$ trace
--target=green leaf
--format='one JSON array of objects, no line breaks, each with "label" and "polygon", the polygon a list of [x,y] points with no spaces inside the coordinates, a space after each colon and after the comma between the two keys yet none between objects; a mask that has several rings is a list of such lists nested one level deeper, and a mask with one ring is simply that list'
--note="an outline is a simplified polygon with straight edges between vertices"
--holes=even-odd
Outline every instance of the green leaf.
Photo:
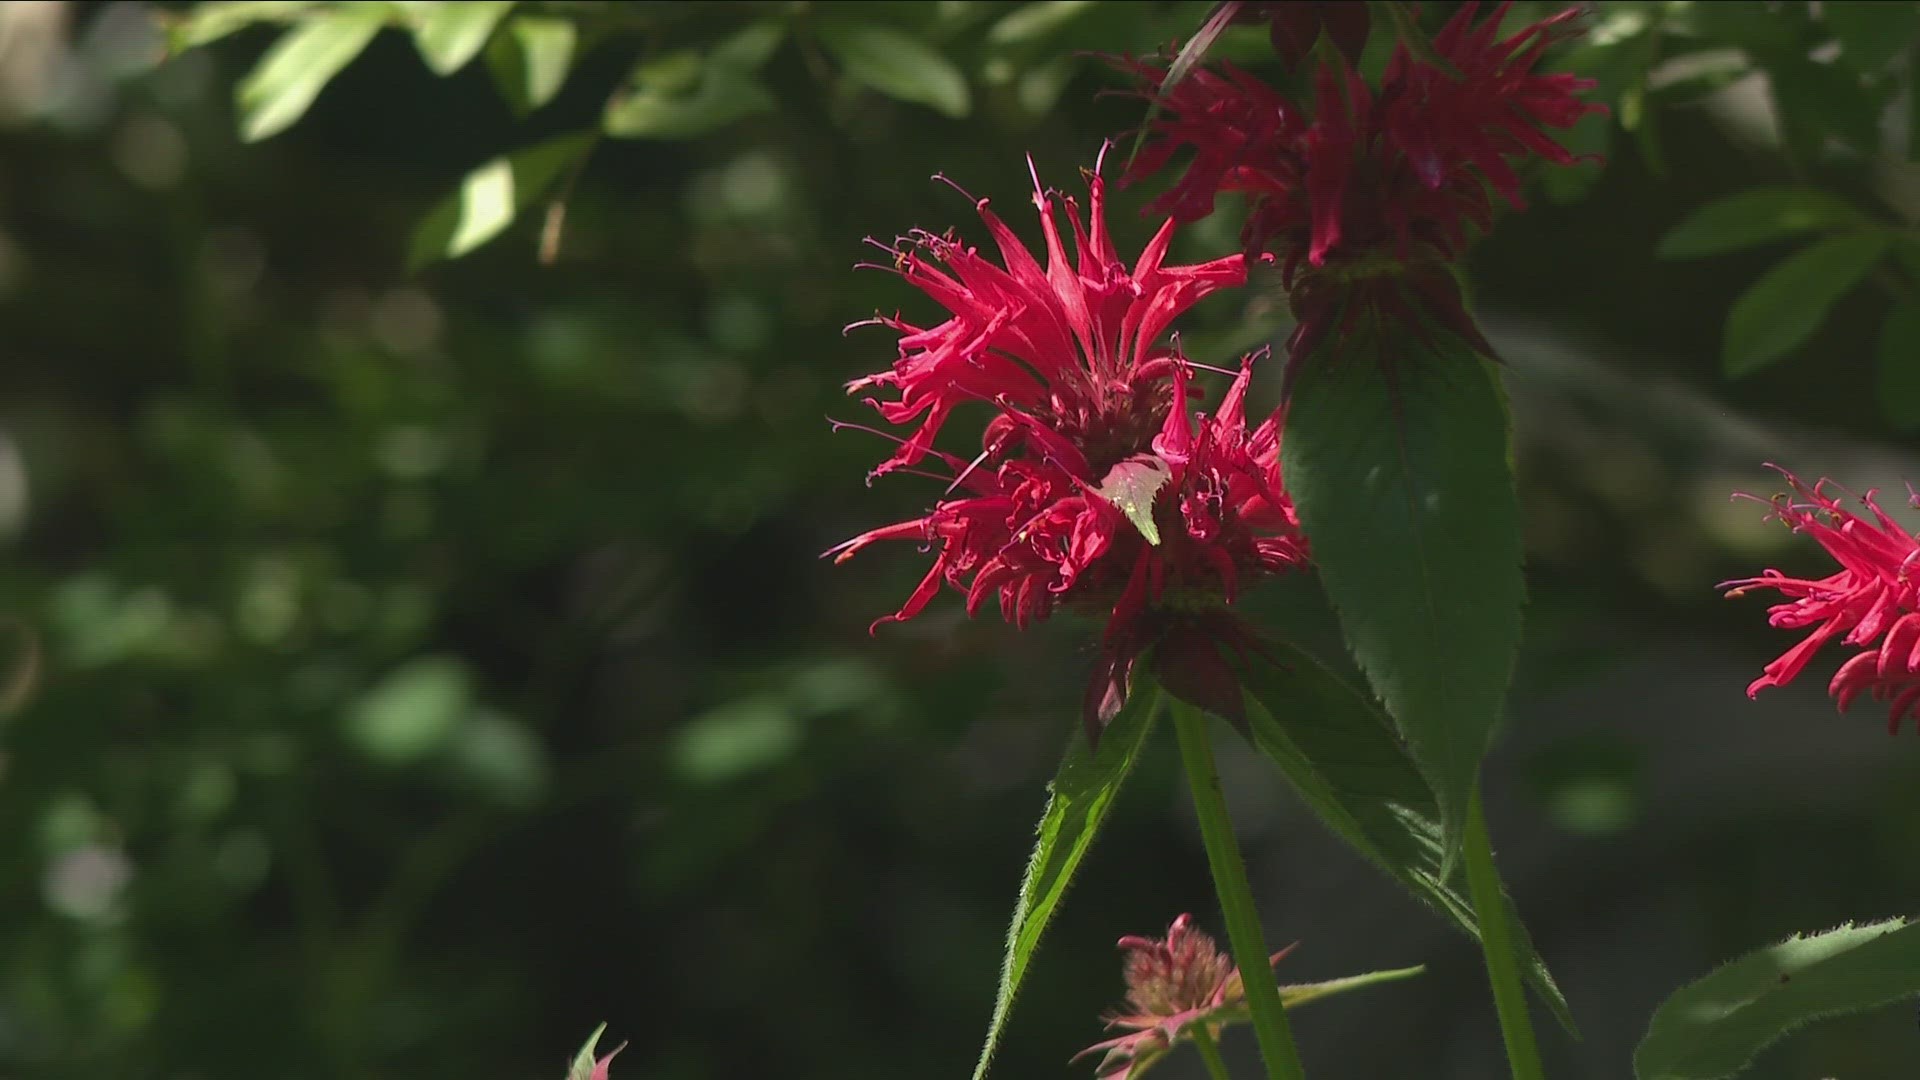
[{"label": "green leaf", "polygon": [[1877,396],[1885,416],[1902,430],[1920,429],[1920,305],[1910,301],[1896,306],[1882,325],[1877,348]]},{"label": "green leaf", "polygon": [[699,66],[697,80],[691,92],[681,92],[677,78],[661,78],[662,70],[680,71],[675,65],[637,65],[632,76],[630,92],[610,100],[602,120],[602,132],[617,138],[693,138],[757,113],[773,110],[777,101],[754,77],[784,38],[784,27],[770,21],[750,26],[717,45]]},{"label": "green leaf", "polygon": [[467,175],[457,191],[436,205],[416,229],[410,245],[409,266],[416,270],[440,258],[458,258],[496,237],[552,186],[564,170],[580,161],[595,143],[593,132],[568,134],[488,162]]},{"label": "green leaf", "polygon": [[992,45],[1019,45],[1039,42],[1053,35],[1094,8],[1094,0],[1040,0],[1021,6],[995,23],[987,32],[986,39]]},{"label": "green leaf", "polygon": [[568,19],[534,16],[518,16],[509,21],[504,32],[495,36],[487,49],[487,61],[497,86],[517,114],[524,115],[549,103],[563,86],[571,66],[577,41],[576,26]]},{"label": "green leaf", "polygon": [[1406,968],[1381,970],[1307,984],[1288,984],[1280,986],[1281,999],[1289,1009],[1323,998],[1384,983],[1406,980],[1424,973],[1425,965],[1417,965]]},{"label": "green leaf", "polygon": [[[1304,365],[1291,398],[1282,466],[1325,588],[1350,648],[1408,744],[1412,757],[1436,793],[1448,865],[1457,854],[1480,763],[1499,723],[1520,637],[1523,598],[1519,510],[1509,461],[1509,417],[1492,366],[1457,340],[1436,331],[1438,351],[1395,337],[1353,340],[1336,356],[1323,351]],[[1391,372],[1375,357],[1393,357]]]},{"label": "green leaf", "polygon": [[1897,919],[1863,926],[1846,926],[1813,936],[1798,936],[1738,959],[1676,993],[1656,1010],[1649,1029],[1633,1057],[1637,1080],[1714,1080],[1735,1075],[1769,1044],[1816,1019],[1875,1008],[1920,995],[1920,925]]},{"label": "green leaf", "polygon": [[445,76],[458,71],[473,59],[487,43],[499,23],[514,6],[513,0],[454,0],[433,4],[414,30],[415,43],[428,67],[438,75]]},{"label": "green leaf", "polygon": [[[596,1054],[597,1044],[607,1026],[604,1022],[597,1026],[587,1041],[577,1053],[570,1064],[567,1080],[593,1080],[597,1064]],[[621,1052],[627,1044],[623,1043],[607,1055],[608,1060]]]},{"label": "green leaf", "polygon": [[471,710],[473,693],[467,665],[452,657],[434,656],[413,660],[399,666],[359,698],[346,718],[347,733],[370,758],[397,767],[418,761],[447,742]]},{"label": "green leaf", "polygon": [[1152,731],[1160,699],[1143,664],[1137,664],[1127,703],[1103,733],[1097,751],[1088,749],[1083,736],[1076,731],[1052,785],[1049,802],[1037,828],[1038,837],[1020,888],[1009,930],[1001,977],[987,1036],[972,1077],[982,1080],[1001,1039],[1013,1003],[1041,937]]},{"label": "green leaf", "polygon": [[292,126],[307,110],[327,83],[357,57],[380,29],[385,17],[384,4],[365,4],[327,10],[312,17],[286,32],[268,51],[236,89],[240,136],[248,143],[263,140]]},{"label": "green leaf", "polygon": [[[1256,746],[1277,764],[1307,804],[1336,835],[1468,937],[1479,940],[1480,932],[1471,901],[1443,876],[1444,846],[1436,799],[1395,734],[1390,721],[1364,692],[1352,687],[1305,650],[1271,642],[1266,647],[1278,664],[1255,663],[1245,681],[1247,713]],[[1516,920],[1515,937],[1524,947],[1521,960],[1531,986],[1570,1033],[1575,1030],[1568,1004]]]},{"label": "green leaf", "polygon": [[209,0],[194,5],[182,16],[171,19],[168,31],[169,53],[176,55],[189,49],[212,43],[249,26],[265,22],[289,22],[319,5],[320,0]]},{"label": "green leaf", "polygon": [[1920,5],[1908,0],[1824,0],[1821,6],[1822,18],[1841,44],[1841,60],[1859,72],[1879,72],[1896,57],[1912,47],[1920,32]]},{"label": "green leaf", "polygon": [[1727,320],[1723,348],[1723,369],[1730,378],[1751,374],[1804,344],[1817,330],[1837,300],[1864,279],[1889,248],[1889,239],[1884,234],[1870,233],[1830,238],[1814,243],[1773,267],[1732,304]]},{"label": "green leaf", "polygon": [[1160,535],[1152,512],[1156,495],[1172,477],[1171,471],[1163,461],[1150,455],[1138,455],[1113,465],[1096,491],[1103,498],[1120,510],[1152,547],[1160,545]]},{"label": "green leaf", "polygon": [[888,27],[859,23],[820,26],[818,33],[821,43],[836,58],[849,77],[885,95],[906,102],[925,105],[953,118],[966,117],[971,107],[970,89],[964,75],[951,61],[916,38]]},{"label": "green leaf", "polygon": [[1839,64],[1819,63],[1796,54],[1770,58],[1766,64],[1770,88],[1785,139],[1802,161],[1820,161],[1826,156],[1829,141],[1837,140],[1864,154],[1876,152],[1879,140],[1878,119],[1881,109],[1875,96],[1862,83],[1860,74]]},{"label": "green leaf", "polygon": [[1698,209],[1662,238],[1656,254],[1665,259],[1692,258],[1748,249],[1804,232],[1860,224],[1866,220],[1865,215],[1843,200],[1816,188],[1783,185],[1753,188]]}]

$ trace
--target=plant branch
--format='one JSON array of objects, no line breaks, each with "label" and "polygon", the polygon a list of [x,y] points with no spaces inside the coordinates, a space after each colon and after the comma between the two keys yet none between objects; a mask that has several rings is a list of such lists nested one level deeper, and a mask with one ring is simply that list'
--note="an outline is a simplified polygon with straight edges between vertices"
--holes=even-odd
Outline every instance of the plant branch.
[{"label": "plant branch", "polygon": [[1206,1067],[1210,1080],[1230,1080],[1230,1075],[1214,1040],[1203,1023],[1191,1026],[1191,1038]]},{"label": "plant branch", "polygon": [[1298,1057],[1273,972],[1242,859],[1235,839],[1211,750],[1206,713],[1168,694],[1165,699],[1170,707],[1216,891],[1226,919],[1231,950],[1240,973],[1249,1010],[1270,1080],[1305,1080],[1305,1070]]},{"label": "plant branch", "polygon": [[1467,875],[1496,1008],[1513,1080],[1543,1080],[1545,1076],[1530,1019],[1513,935],[1515,927],[1494,860],[1477,784],[1471,799],[1464,843]]}]

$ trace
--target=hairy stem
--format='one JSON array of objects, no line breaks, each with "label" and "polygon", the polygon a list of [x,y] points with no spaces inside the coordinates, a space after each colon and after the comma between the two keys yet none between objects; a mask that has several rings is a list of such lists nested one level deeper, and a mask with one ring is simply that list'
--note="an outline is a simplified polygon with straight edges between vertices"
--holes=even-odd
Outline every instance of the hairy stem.
[{"label": "hairy stem", "polygon": [[1544,1073],[1525,998],[1520,965],[1514,939],[1514,925],[1494,860],[1477,785],[1471,799],[1464,843],[1468,882],[1481,934],[1481,942],[1513,1080],[1544,1080]]},{"label": "hairy stem", "polygon": [[1212,1037],[1208,1034],[1205,1024],[1195,1024],[1190,1028],[1192,1040],[1206,1067],[1210,1080],[1230,1080],[1230,1076],[1223,1059]]},{"label": "hairy stem", "polygon": [[1248,1007],[1270,1080],[1305,1080],[1305,1072],[1299,1058],[1280,997],[1244,866],[1233,832],[1211,749],[1206,715],[1199,708],[1167,695],[1218,899],[1224,912],[1233,957],[1241,975]]}]

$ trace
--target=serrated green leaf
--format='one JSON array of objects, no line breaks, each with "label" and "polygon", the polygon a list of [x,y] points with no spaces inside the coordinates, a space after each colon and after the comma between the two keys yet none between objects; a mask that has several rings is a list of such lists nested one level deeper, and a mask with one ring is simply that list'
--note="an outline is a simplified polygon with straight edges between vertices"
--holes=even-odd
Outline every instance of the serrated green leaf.
[{"label": "serrated green leaf", "polygon": [[784,28],[777,23],[759,23],[742,30],[716,46],[700,65],[698,83],[687,93],[677,92],[647,77],[647,64],[638,65],[630,81],[631,91],[610,101],[602,117],[602,132],[617,138],[688,138],[700,136],[754,114],[771,110],[777,105],[773,95],[758,82],[755,76],[784,38]]},{"label": "serrated green leaf", "polygon": [[1879,72],[1897,56],[1911,48],[1920,34],[1920,5],[1907,0],[1822,0],[1821,18],[1841,44],[1841,60],[1858,72]]},{"label": "serrated green leaf", "polygon": [[1723,369],[1729,377],[1745,376],[1792,352],[1811,338],[1838,299],[1862,281],[1887,251],[1890,239],[1880,232],[1834,237],[1814,243],[1773,267],[1733,303],[1728,315],[1723,346]]},{"label": "serrated green leaf", "polygon": [[353,61],[379,31],[385,19],[384,5],[366,4],[327,10],[309,18],[286,32],[268,51],[236,89],[236,104],[240,114],[239,129],[243,141],[255,142],[279,133],[298,121],[330,80]]},{"label": "serrated green leaf", "polygon": [[1757,187],[1725,198],[1693,212],[1660,241],[1656,254],[1665,259],[1693,258],[1747,249],[1805,232],[1863,223],[1865,216],[1846,201],[1821,190],[1795,185]]},{"label": "serrated green leaf", "polygon": [[[1266,647],[1278,664],[1258,663],[1249,668],[1245,685],[1247,713],[1256,746],[1278,766],[1307,804],[1336,835],[1468,937],[1478,940],[1481,932],[1470,900],[1443,876],[1444,848],[1436,799],[1391,728],[1391,722],[1364,692],[1347,684],[1311,654],[1294,646],[1274,643]],[[1522,946],[1521,964],[1532,987],[1570,1033],[1575,1029],[1567,1002],[1515,919],[1516,938]]]},{"label": "serrated green leaf", "polygon": [[540,16],[518,16],[507,22],[504,33],[496,34],[487,49],[487,61],[495,83],[516,113],[523,115],[548,104],[563,86],[570,70],[577,41],[576,29],[571,20]]},{"label": "serrated green leaf", "polygon": [[1153,512],[1154,501],[1158,493],[1172,477],[1171,471],[1165,463],[1149,455],[1137,455],[1114,465],[1096,490],[1099,495],[1120,510],[1152,547],[1160,544],[1160,536]]},{"label": "serrated green leaf", "polygon": [[969,114],[972,96],[965,76],[949,59],[917,38],[894,29],[878,25],[849,23],[819,27],[819,40],[851,78],[889,97],[915,104],[926,105],[950,117],[959,118]]},{"label": "serrated green leaf", "polygon": [[1920,429],[1920,304],[1904,302],[1894,307],[1881,327],[1877,345],[1876,368],[1877,396],[1884,415],[1902,430]]},{"label": "serrated green leaf", "polygon": [[1897,919],[1863,926],[1847,926],[1812,936],[1797,936],[1734,961],[1676,993],[1656,1010],[1649,1028],[1633,1059],[1637,1080],[1718,1080],[1736,1075],[1767,1045],[1817,1019],[1880,1007],[1920,994],[1920,925]]},{"label": "serrated green leaf", "polygon": [[211,0],[193,5],[184,15],[171,20],[168,34],[169,51],[175,54],[219,40],[249,26],[265,22],[288,22],[318,6],[321,0]]},{"label": "serrated green leaf", "polygon": [[1097,750],[1089,749],[1083,736],[1076,731],[1052,785],[1048,804],[1037,827],[1038,836],[1019,890],[1009,930],[1003,967],[989,1028],[972,1080],[983,1080],[1001,1039],[1011,1008],[1041,937],[1152,732],[1162,698],[1140,663],[1126,705],[1105,730]]},{"label": "serrated green leaf", "polygon": [[415,270],[440,258],[458,258],[496,237],[551,187],[565,169],[579,161],[593,146],[594,136],[590,133],[572,133],[490,161],[466,175],[459,190],[437,204],[417,227],[410,244],[409,265]]},{"label": "serrated green leaf", "polygon": [[415,43],[428,67],[438,75],[445,76],[458,71],[474,58],[486,44],[500,22],[514,6],[513,0],[452,0],[435,4],[428,8],[414,31]]},{"label": "serrated green leaf", "polygon": [[[1509,460],[1509,421],[1492,367],[1459,341],[1436,331],[1438,352],[1395,337],[1344,343],[1341,355],[1310,357],[1293,390],[1282,448],[1284,475],[1345,638],[1437,797],[1447,863],[1458,853],[1480,760],[1498,727],[1520,637],[1523,598],[1519,512]],[[1376,357],[1394,357],[1390,376]]]}]

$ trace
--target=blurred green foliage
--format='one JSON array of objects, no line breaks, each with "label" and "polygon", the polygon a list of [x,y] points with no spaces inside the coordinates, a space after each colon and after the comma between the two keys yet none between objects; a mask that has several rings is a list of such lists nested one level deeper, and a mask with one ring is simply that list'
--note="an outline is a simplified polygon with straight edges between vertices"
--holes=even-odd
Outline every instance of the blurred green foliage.
[{"label": "blurred green foliage", "polygon": [[[883,271],[850,272],[864,237],[974,224],[967,200],[924,178],[943,172],[1026,228],[1027,163],[1061,187],[1145,109],[1088,51],[1147,51],[1192,32],[1207,3],[951,3],[17,4],[0,8],[0,316],[7,326],[0,464],[9,714],[1,731],[0,1072],[44,1077],[558,1077],[585,1030],[608,1020],[618,1077],[960,1075],[984,1030],[1011,896],[1087,664],[1085,628],[1063,620],[1022,636],[940,605],[913,624],[864,633],[922,573],[908,548],[834,568],[816,553],[929,498],[912,480],[860,485],[882,448],[823,419],[863,417],[839,386],[885,363],[889,344],[843,324],[914,300]],[[1794,931],[1897,912],[1914,895],[1912,751],[1864,715],[1833,722],[1815,688],[1790,703],[1790,738],[1753,739],[1750,798],[1658,800],[1662,771],[1720,716],[1747,730],[1740,680],[1782,645],[1753,607],[1716,603],[1710,583],[1807,554],[1721,508],[1729,485],[1769,490],[1753,464],[1796,447],[1894,440],[1915,419],[1911,306],[1871,292],[1902,273],[1914,214],[1913,63],[1908,4],[1602,3],[1564,64],[1597,74],[1614,115],[1581,131],[1609,160],[1498,227],[1470,260],[1482,310],[1508,314],[1532,587],[1513,750],[1494,774],[1559,858],[1514,890],[1589,1039],[1548,1050],[1569,1076],[1618,1077],[1657,1000],[1711,963]],[[1059,1074],[1118,991],[1111,942],[1189,909],[1218,927],[1189,824],[1169,812],[1173,768],[1149,754],[1040,956],[999,1060],[1003,1075]],[[1414,1042],[1492,1037],[1471,949],[1374,877],[1316,902],[1343,855],[1302,868],[1279,851],[1307,920],[1274,931],[1311,942],[1300,980],[1429,958],[1367,954],[1372,934],[1333,934],[1343,913],[1378,912],[1378,928],[1435,923],[1430,975],[1300,1025],[1316,1077],[1412,1075],[1373,1031],[1392,1023]],[[1737,223],[1747,237],[1822,243],[1864,214],[1893,256],[1788,327],[1805,341],[1737,385],[1721,377],[1723,324],[1784,253],[1707,238],[1713,260],[1656,262],[1668,230],[1762,182],[1840,200],[1828,224]],[[1906,1075],[1917,1054],[1906,1014],[1815,1029],[1772,1050],[1755,1076]],[[1284,331],[1275,296],[1253,290],[1201,306],[1184,342],[1215,363]],[[1669,678],[1622,675],[1678,639],[1741,661],[1690,704],[1649,705]],[[1616,908],[1643,945],[1582,968],[1590,924]],[[1560,693],[1651,719],[1574,732]],[[1182,235],[1187,259],[1232,247],[1230,211]],[[1149,231],[1128,191],[1113,215],[1123,248]],[[1258,28],[1223,37],[1220,56],[1261,63]],[[1251,601],[1319,610],[1309,585]],[[1478,1077],[1471,1042],[1434,1069]],[[1852,765],[1811,765],[1815,748],[1853,747]]]}]

